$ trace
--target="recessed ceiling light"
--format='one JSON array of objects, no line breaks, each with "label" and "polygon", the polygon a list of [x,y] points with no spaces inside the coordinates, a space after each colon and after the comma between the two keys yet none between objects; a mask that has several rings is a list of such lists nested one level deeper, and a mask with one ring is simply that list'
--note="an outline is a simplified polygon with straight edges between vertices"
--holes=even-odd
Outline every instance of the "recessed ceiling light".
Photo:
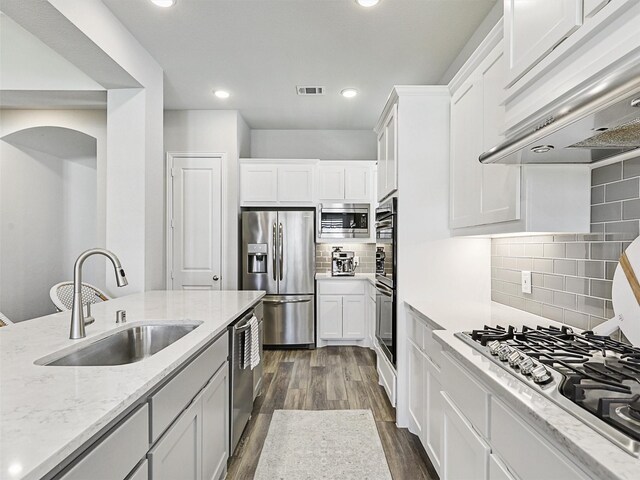
[{"label": "recessed ceiling light", "polygon": [[151,0],[152,3],[159,7],[166,8],[174,6],[176,2],[176,0]]},{"label": "recessed ceiling light", "polygon": [[230,94],[229,92],[222,90],[216,90],[215,92],[214,90],[214,95],[219,98],[224,99],[229,98]]},{"label": "recessed ceiling light", "polygon": [[346,88],[341,91],[341,94],[346,98],[351,98],[355,97],[358,93],[358,91],[356,89],[352,88]]},{"label": "recessed ceiling light", "polygon": [[356,0],[356,3],[361,6],[367,8],[372,7],[378,4],[379,2],[379,0]]}]

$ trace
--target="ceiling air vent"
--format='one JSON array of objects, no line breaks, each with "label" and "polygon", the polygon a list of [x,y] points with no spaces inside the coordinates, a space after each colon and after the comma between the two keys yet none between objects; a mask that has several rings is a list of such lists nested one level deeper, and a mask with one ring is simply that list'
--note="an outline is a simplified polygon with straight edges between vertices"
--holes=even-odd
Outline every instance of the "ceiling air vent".
[{"label": "ceiling air vent", "polygon": [[297,86],[297,94],[306,96],[311,95],[324,95],[324,87],[320,86]]}]

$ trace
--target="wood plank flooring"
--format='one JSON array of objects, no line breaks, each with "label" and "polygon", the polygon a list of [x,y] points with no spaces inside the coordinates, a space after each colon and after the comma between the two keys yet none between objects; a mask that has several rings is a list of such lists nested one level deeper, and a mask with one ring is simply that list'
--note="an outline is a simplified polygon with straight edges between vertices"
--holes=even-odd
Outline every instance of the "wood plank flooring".
[{"label": "wood plank flooring", "polygon": [[395,424],[395,410],[390,404],[383,389],[379,386],[374,353],[369,349],[357,347],[326,347],[314,350],[269,350],[264,352],[264,368],[263,391],[254,404],[253,414],[240,441],[234,456],[230,459],[227,479],[235,480],[248,480],[253,478],[274,409],[299,409],[314,410],[337,409],[368,409],[372,411],[392,475],[394,480],[436,480],[438,477],[418,438],[405,429],[398,429]]}]

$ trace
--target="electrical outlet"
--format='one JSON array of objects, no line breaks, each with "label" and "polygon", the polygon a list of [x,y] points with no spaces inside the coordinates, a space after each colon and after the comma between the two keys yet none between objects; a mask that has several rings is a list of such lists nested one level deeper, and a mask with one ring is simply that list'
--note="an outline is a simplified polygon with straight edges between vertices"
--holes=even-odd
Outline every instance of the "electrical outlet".
[{"label": "electrical outlet", "polygon": [[532,294],[531,275],[531,271],[522,271],[521,274],[521,289],[522,293]]},{"label": "electrical outlet", "polygon": [[357,266],[359,265],[360,261],[359,256],[354,256],[354,265]]}]

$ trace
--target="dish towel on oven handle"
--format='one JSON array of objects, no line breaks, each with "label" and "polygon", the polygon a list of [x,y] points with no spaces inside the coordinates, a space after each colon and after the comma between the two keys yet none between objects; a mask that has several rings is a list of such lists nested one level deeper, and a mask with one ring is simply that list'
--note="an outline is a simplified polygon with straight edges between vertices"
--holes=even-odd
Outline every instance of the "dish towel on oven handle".
[{"label": "dish towel on oven handle", "polygon": [[248,366],[252,370],[259,365],[260,361],[259,334],[259,323],[257,318],[254,314],[248,322],[249,328],[245,331],[244,338],[244,352],[243,367],[245,370]]}]

